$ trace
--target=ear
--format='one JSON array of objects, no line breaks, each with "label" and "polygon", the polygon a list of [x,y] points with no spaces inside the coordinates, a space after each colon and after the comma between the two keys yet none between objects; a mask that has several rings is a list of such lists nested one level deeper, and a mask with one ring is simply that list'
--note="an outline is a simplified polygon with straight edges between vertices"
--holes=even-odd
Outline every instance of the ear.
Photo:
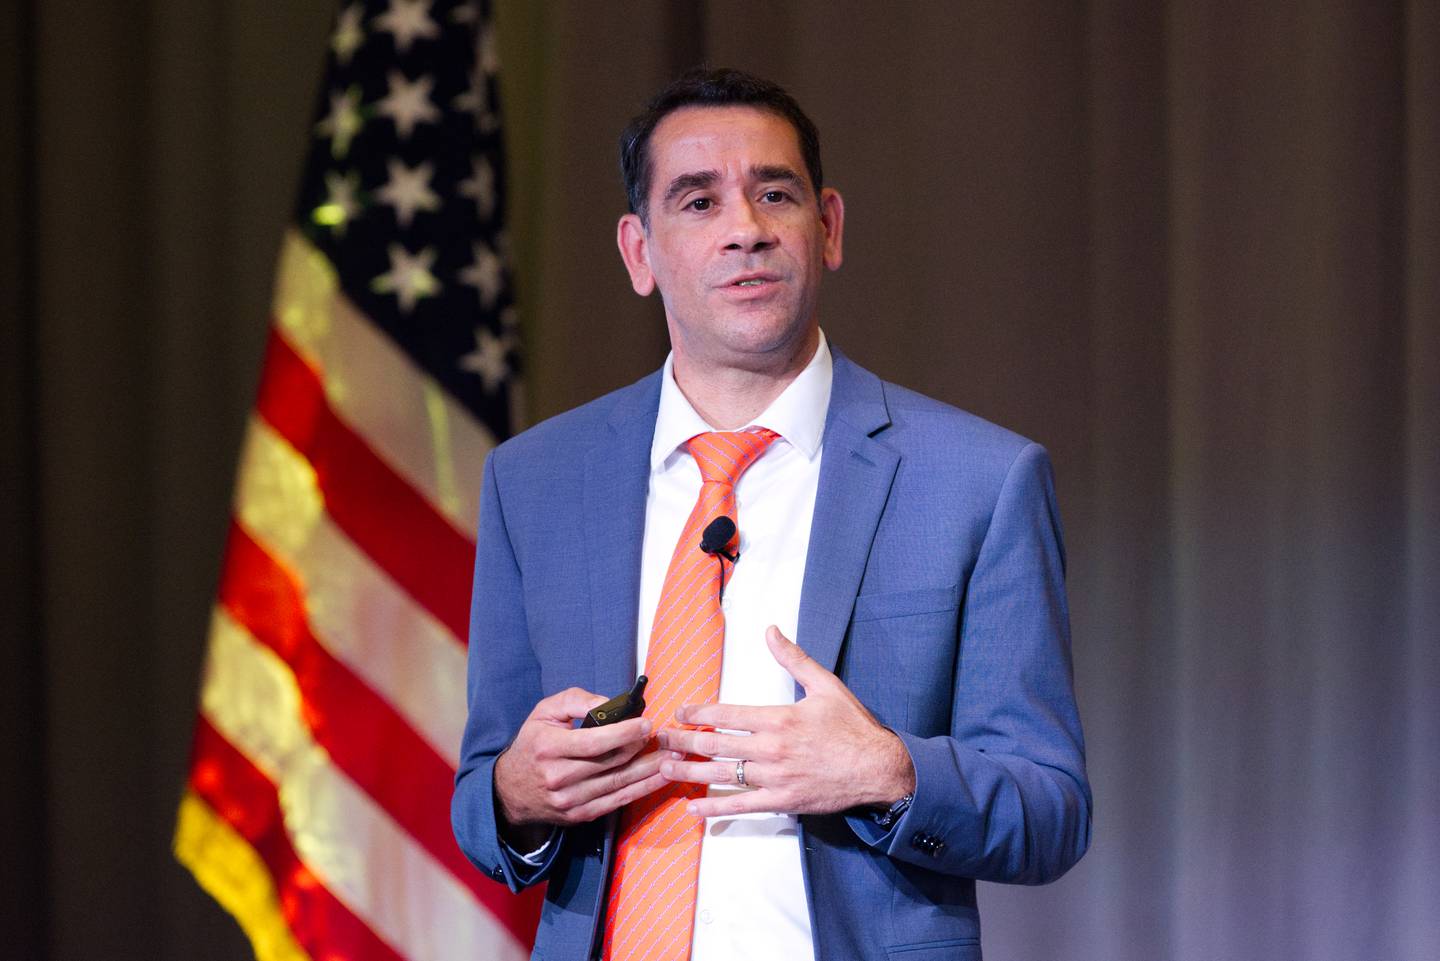
[{"label": "ear", "polygon": [[840,269],[843,259],[844,202],[839,192],[832,188],[822,188],[820,199],[821,220],[825,230],[824,257],[825,266],[832,271]]},{"label": "ear", "polygon": [[648,296],[655,288],[655,281],[648,262],[648,237],[647,232],[639,217],[632,213],[627,213],[620,218],[617,225],[617,245],[631,280],[632,287],[639,296]]}]

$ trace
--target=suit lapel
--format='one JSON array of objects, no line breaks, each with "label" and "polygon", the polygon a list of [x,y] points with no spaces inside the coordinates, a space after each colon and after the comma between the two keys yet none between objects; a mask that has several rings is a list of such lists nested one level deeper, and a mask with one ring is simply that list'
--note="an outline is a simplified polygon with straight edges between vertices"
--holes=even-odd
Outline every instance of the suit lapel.
[{"label": "suit lapel", "polygon": [[[881,380],[851,362],[833,347],[834,377],[824,439],[824,452],[801,595],[797,642],[828,670],[834,671],[876,530],[899,463],[899,455],[874,436],[890,424]],[[587,567],[592,616],[593,690],[610,696],[630,687],[636,675],[635,639],[650,454],[658,405],[660,382],[658,373],[638,384],[618,402],[602,433],[586,455],[583,522],[589,553]]]},{"label": "suit lapel", "polygon": [[588,557],[588,584],[592,610],[591,645],[594,655],[593,691],[610,697],[630,687],[636,675],[635,648],[640,574],[651,449],[659,394],[659,374],[639,383],[617,405],[600,436],[588,452],[585,465],[584,523]]},{"label": "suit lapel", "polygon": [[880,379],[853,364],[835,350],[834,379],[824,438],[824,451],[801,595],[797,642],[826,669],[834,671],[880,517],[883,512],[900,459],[897,453],[874,437],[890,423]]}]

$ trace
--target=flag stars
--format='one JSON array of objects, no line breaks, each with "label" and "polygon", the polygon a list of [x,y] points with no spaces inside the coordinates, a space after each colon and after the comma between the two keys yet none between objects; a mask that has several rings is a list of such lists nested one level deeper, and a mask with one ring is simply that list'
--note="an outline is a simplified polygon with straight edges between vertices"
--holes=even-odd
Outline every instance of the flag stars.
[{"label": "flag stars", "polygon": [[494,393],[506,382],[511,372],[508,357],[508,349],[504,341],[485,327],[479,327],[475,332],[476,349],[460,358],[459,365],[463,369],[480,376],[486,393]]},{"label": "flag stars", "polygon": [[333,228],[337,236],[343,236],[348,224],[359,216],[364,206],[359,199],[360,179],[358,172],[340,173],[336,170],[325,173],[326,200],[312,212],[312,218],[317,225]]},{"label": "flag stars", "polygon": [[494,170],[488,159],[483,156],[474,156],[472,160],[472,176],[460,182],[458,189],[459,194],[474,201],[478,217],[482,221],[488,221],[494,212],[495,202],[495,175]]},{"label": "flag stars", "polygon": [[360,112],[361,93],[358,87],[353,86],[344,91],[333,91],[330,96],[330,111],[316,126],[317,133],[332,140],[331,153],[337,159],[341,159],[348,153],[352,140],[363,129],[364,122]]},{"label": "flag stars", "polygon": [[337,18],[336,27],[329,42],[339,65],[348,65],[354,54],[364,44],[365,38],[362,22],[363,10],[361,4],[350,4],[341,11]]},{"label": "flag stars", "polygon": [[483,77],[472,76],[472,82],[459,94],[454,97],[451,103],[453,109],[458,112],[471,114],[479,125],[483,126],[486,117],[492,114],[489,105],[488,87]]},{"label": "flag stars", "polygon": [[391,270],[371,280],[371,289],[377,293],[395,295],[402,313],[410,314],[420,299],[437,295],[443,287],[431,271],[437,255],[434,247],[426,247],[417,254],[412,254],[400,244],[390,244],[387,250]]},{"label": "flag stars", "polygon": [[372,23],[377,29],[392,34],[397,49],[403,53],[408,51],[416,39],[433,39],[439,36],[439,27],[429,14],[430,0],[390,0],[387,11],[374,19]]},{"label": "flag stars", "polygon": [[477,241],[472,244],[473,262],[458,274],[461,282],[476,289],[479,295],[482,306],[486,309],[493,308],[503,287],[503,263],[497,254],[482,242]]},{"label": "flag stars", "polygon": [[493,30],[484,30],[477,36],[476,59],[469,87],[452,101],[454,110],[470,112],[474,116],[478,129],[483,133],[489,133],[498,128],[498,117],[493,105],[490,86],[499,68],[498,48]]},{"label": "flag stars", "polygon": [[394,122],[397,131],[402,139],[409,139],[418,123],[436,123],[443,114],[429,98],[435,82],[433,77],[426,76],[411,82],[399,71],[390,71],[388,75],[389,90],[386,96],[377,103],[377,110],[380,115],[388,117]]},{"label": "flag stars", "polygon": [[377,192],[377,196],[385,203],[393,207],[398,223],[403,227],[409,227],[418,211],[435,211],[441,207],[441,199],[429,186],[434,173],[433,163],[425,162],[412,169],[397,159],[393,158],[386,162],[390,178]]},{"label": "flag stars", "polygon": [[478,38],[477,59],[480,70],[485,77],[494,77],[498,72],[500,66],[499,62],[498,47],[494,30],[486,29],[480,33]]}]

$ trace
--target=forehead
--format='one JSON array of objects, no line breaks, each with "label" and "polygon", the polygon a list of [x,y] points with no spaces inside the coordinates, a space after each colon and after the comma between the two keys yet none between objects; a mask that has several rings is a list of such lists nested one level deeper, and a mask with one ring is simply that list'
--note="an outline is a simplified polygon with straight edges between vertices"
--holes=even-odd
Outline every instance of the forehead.
[{"label": "forehead", "polygon": [[664,189],[664,184],[680,174],[712,169],[725,173],[739,173],[753,166],[786,166],[803,175],[805,167],[797,133],[785,117],[770,111],[746,106],[692,106],[674,111],[661,120],[652,134],[649,146],[653,188]]}]

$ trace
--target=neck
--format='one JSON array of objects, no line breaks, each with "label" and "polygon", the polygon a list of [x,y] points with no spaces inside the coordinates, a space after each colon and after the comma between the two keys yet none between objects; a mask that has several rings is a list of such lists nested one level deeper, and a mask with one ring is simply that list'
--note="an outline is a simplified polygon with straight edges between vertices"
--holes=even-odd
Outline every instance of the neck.
[{"label": "neck", "polygon": [[766,409],[807,366],[819,344],[818,329],[814,329],[798,348],[774,366],[757,369],[730,367],[711,367],[689,363],[678,350],[674,354],[673,371],[676,384],[694,409],[715,430],[734,430],[747,424]]}]

